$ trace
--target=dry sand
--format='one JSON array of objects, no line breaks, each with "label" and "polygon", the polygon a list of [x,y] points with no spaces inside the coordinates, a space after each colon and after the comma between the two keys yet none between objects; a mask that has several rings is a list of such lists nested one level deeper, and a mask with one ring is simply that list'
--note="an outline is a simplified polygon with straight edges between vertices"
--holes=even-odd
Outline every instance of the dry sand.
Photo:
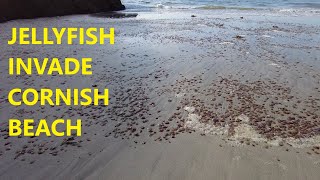
[{"label": "dry sand", "polygon": [[[0,93],[0,179],[173,179],[286,179],[315,180],[320,178],[320,101],[319,97],[320,91],[320,24],[316,24],[317,15],[296,17],[289,14],[258,13],[251,11],[215,11],[194,10],[179,12],[163,11],[140,13],[137,18],[114,19],[84,15],[28,20],[21,20],[0,24],[0,42],[6,42],[10,37],[10,28],[16,27],[116,27],[116,44],[112,46],[85,46],[81,45],[69,46],[8,46],[2,43],[0,51],[1,81]],[[68,107],[11,107],[7,101],[7,94],[13,87],[56,88],[84,88],[93,86],[110,89],[110,106]],[[94,75],[89,77],[74,76],[70,77],[48,76],[23,76],[9,77],[7,59],[12,56],[19,57],[74,57],[79,58],[88,56],[93,58]],[[14,117],[19,118],[44,118],[51,120],[58,118],[81,118],[84,124],[82,137],[63,138],[51,137],[22,137],[18,138],[8,137],[7,120]]]}]

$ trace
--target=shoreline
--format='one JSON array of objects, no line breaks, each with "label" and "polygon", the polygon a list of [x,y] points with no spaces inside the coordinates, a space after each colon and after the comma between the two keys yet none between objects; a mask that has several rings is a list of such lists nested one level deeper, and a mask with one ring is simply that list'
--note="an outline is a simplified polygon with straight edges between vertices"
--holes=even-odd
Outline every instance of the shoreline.
[{"label": "shoreline", "polygon": [[[76,15],[60,17],[10,21],[0,25],[4,32],[10,32],[11,27],[22,26],[47,27],[55,26],[64,27],[70,26],[79,27],[114,26],[116,35],[114,46],[83,46],[78,44],[61,48],[61,45],[43,46],[1,46],[0,66],[2,70],[0,80],[5,85],[1,87],[0,108],[1,119],[0,126],[0,179],[32,179],[48,177],[64,179],[232,179],[315,179],[319,178],[320,160],[319,151],[320,115],[320,90],[319,39],[320,25],[310,22],[307,16],[299,17],[300,21],[293,15],[271,14],[261,14],[250,11],[229,11],[223,15],[220,11],[187,10],[175,12],[168,11],[140,12],[137,17],[120,19],[112,18],[99,18],[89,15]],[[24,106],[13,108],[8,105],[5,95],[13,87],[83,88],[94,86],[101,88],[107,87],[110,91],[110,105],[106,108],[101,106],[75,107],[28,107]],[[93,59],[93,76],[84,77],[79,75],[67,77],[49,76],[7,76],[7,59],[12,56],[33,56],[41,58],[49,55],[61,58],[69,56],[80,57],[90,54]],[[56,137],[15,138],[6,136],[7,118],[29,116],[37,120],[44,113],[49,120],[59,117],[83,118],[83,137],[60,138]],[[4,41],[10,37],[10,33],[1,33],[0,40]],[[302,138],[311,138],[304,142]],[[296,141],[290,142],[293,137]]]}]

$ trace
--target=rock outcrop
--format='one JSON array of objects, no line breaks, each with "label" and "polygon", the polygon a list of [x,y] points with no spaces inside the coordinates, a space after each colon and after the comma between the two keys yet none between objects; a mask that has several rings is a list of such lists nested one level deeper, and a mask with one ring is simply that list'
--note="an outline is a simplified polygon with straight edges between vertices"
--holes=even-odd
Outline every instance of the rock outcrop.
[{"label": "rock outcrop", "polygon": [[125,8],[122,4],[120,0],[0,0],[0,22],[16,19],[25,19],[41,17],[47,17],[67,15],[74,14],[81,14],[102,12],[109,11],[122,10]]}]

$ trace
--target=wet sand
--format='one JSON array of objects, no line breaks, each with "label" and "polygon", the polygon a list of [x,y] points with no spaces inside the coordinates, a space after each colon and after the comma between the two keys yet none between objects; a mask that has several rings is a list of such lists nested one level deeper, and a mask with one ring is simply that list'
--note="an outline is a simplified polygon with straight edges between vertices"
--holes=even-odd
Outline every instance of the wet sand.
[{"label": "wet sand", "polygon": [[[318,179],[320,175],[320,62],[320,24],[313,23],[318,16],[295,16],[288,14],[263,14],[252,11],[240,11],[234,10],[222,11],[188,10],[178,12],[168,11],[144,12],[133,18],[112,19],[87,15],[12,21],[0,25],[2,32],[10,32],[11,27],[116,27],[116,41],[114,46],[86,46],[82,45],[68,46],[55,45],[49,46],[12,46],[2,45],[0,50],[1,82],[0,112],[1,116],[0,129],[0,179],[179,179]],[[110,89],[110,106],[69,107],[65,106],[53,107],[13,107],[8,104],[6,95],[13,87],[56,88],[82,88],[95,87]],[[12,56],[25,57],[74,57],[79,58],[88,56],[93,58],[93,75],[85,77],[79,75],[67,77],[51,76],[19,76],[9,77],[7,59]],[[81,118],[83,122],[83,136],[67,138],[49,137],[8,137],[7,119],[14,117],[53,120],[57,118]],[[0,42],[6,42],[10,37],[10,33],[0,33]]]}]

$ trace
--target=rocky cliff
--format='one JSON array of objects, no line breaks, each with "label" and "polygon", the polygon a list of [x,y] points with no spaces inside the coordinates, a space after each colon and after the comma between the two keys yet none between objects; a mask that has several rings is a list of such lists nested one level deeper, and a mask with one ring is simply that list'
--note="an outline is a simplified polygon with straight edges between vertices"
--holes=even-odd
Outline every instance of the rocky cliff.
[{"label": "rocky cliff", "polygon": [[62,15],[78,14],[93,13],[109,11],[122,10],[125,8],[122,4],[120,0],[0,0],[0,22],[16,19],[23,19],[41,17],[61,16]]}]

